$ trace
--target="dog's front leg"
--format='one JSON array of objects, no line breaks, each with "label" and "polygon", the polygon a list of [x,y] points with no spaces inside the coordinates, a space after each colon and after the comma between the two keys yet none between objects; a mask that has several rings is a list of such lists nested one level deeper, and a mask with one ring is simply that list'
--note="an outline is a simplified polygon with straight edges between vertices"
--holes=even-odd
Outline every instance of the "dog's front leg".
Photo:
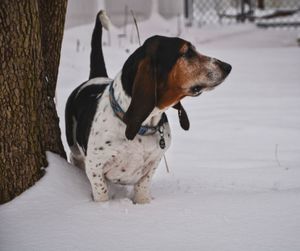
[{"label": "dog's front leg", "polygon": [[90,156],[87,156],[85,165],[86,167],[86,173],[89,180],[91,184],[93,196],[94,201],[98,202],[102,202],[107,201],[109,200],[107,183],[103,172],[104,162],[100,163],[100,162],[94,155],[94,158]]},{"label": "dog's front leg", "polygon": [[160,161],[161,160],[157,160],[157,161],[150,162],[146,168],[150,170],[134,185],[134,193],[133,202],[139,204],[143,204],[150,203],[151,199],[151,194],[150,189],[151,185],[151,181],[157,167]]}]

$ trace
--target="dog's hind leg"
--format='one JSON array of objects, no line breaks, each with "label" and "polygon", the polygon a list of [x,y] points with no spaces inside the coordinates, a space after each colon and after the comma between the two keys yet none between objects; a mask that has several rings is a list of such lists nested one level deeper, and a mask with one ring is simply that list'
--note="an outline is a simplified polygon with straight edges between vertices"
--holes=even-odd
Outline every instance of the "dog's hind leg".
[{"label": "dog's hind leg", "polygon": [[76,155],[71,152],[70,155],[70,162],[75,166],[80,168],[84,170],[85,168],[85,158],[81,155]]}]

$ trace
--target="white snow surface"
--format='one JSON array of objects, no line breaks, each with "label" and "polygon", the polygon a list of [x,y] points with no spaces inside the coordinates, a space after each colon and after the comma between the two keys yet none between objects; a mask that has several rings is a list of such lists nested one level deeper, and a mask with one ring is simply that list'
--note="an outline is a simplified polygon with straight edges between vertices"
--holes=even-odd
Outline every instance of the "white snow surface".
[{"label": "white snow surface", "polygon": [[[117,190],[114,199],[105,203],[92,202],[91,188],[84,172],[72,166],[56,155],[48,152],[49,166],[44,177],[31,188],[12,201],[0,206],[0,251],[31,250],[151,250],[282,251],[300,251],[300,57],[300,51],[296,44],[297,30],[259,30],[251,25],[226,26],[183,29],[182,37],[194,43],[200,52],[231,63],[234,68],[227,80],[218,88],[197,98],[186,98],[183,102],[191,120],[191,129],[187,132],[181,130],[177,118],[176,111],[167,111],[172,129],[172,145],[166,155],[171,173],[167,173],[162,162],[154,178],[152,188],[153,201],[146,205],[133,205],[127,191]],[[57,96],[58,109],[64,133],[64,105],[69,94],[78,85],[87,79],[89,72],[89,46],[93,24],[66,30],[63,44]],[[118,36],[123,30],[111,29],[111,46],[104,46],[106,62],[110,78],[115,76],[128,56],[138,46],[134,28],[129,26],[128,37],[119,41]],[[139,24],[142,39],[157,34],[177,36],[177,20],[165,20],[154,14],[150,20]],[[104,32],[104,43],[108,44],[108,33]]]}]

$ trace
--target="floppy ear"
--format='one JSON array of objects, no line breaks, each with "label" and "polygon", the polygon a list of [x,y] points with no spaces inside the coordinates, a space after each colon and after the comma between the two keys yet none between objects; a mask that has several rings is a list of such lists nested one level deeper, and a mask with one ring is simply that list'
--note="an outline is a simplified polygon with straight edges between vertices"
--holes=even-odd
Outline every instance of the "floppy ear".
[{"label": "floppy ear", "polygon": [[175,105],[174,104],[173,108],[178,110],[178,115],[180,124],[182,128],[182,129],[187,130],[189,130],[190,124],[187,114],[180,101]]},{"label": "floppy ear", "polygon": [[156,81],[155,73],[150,58],[146,58],[141,60],[138,66],[133,84],[132,93],[132,99],[128,109],[125,114],[123,119],[127,126],[125,133],[127,139],[131,140],[135,137],[139,130],[143,121],[147,118],[154,108],[156,104],[156,89],[155,85]]}]

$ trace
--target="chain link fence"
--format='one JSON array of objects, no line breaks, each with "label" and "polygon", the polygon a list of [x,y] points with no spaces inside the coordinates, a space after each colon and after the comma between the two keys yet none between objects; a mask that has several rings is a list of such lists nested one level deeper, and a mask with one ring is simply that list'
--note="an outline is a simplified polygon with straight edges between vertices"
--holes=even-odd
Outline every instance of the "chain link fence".
[{"label": "chain link fence", "polygon": [[188,20],[187,24],[190,25],[194,24],[201,26],[208,24],[217,24],[215,23],[227,24],[241,22],[255,22],[260,27],[300,27],[300,0],[186,0],[185,3],[186,4],[185,8],[186,16]]}]

